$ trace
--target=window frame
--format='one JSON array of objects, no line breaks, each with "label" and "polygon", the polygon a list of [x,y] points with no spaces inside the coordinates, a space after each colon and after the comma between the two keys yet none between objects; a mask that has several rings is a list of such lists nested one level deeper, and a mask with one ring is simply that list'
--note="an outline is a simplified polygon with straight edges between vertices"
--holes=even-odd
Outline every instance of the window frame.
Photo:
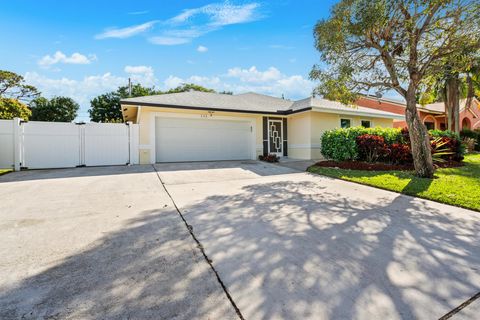
[{"label": "window frame", "polygon": [[373,126],[373,121],[371,120],[365,119],[361,119],[360,121],[360,125],[365,128],[366,128],[368,127],[364,127],[362,123],[362,122],[367,121],[365,122],[369,122],[369,127],[367,128],[372,128]]},{"label": "window frame", "polygon": [[[347,128],[351,128],[353,123],[353,119],[351,118],[343,118],[341,117],[339,121],[340,123],[340,128],[347,129]],[[349,126],[345,128],[342,127],[342,120],[348,120],[349,122]]]}]

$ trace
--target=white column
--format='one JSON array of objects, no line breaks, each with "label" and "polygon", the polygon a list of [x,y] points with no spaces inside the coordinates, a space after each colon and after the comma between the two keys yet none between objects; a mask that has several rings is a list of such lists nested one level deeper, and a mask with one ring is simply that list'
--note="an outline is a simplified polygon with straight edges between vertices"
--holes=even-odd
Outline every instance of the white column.
[{"label": "white column", "polygon": [[128,122],[129,140],[129,150],[130,154],[129,156],[130,160],[130,164],[138,164],[139,162],[139,138],[138,133],[139,135],[139,129],[137,124],[133,124],[132,122]]},{"label": "white column", "polygon": [[22,119],[18,118],[14,118],[13,121],[13,129],[14,161],[14,170],[16,171],[20,171],[21,163],[21,151],[22,147],[21,145],[22,141],[21,132],[21,123]]}]

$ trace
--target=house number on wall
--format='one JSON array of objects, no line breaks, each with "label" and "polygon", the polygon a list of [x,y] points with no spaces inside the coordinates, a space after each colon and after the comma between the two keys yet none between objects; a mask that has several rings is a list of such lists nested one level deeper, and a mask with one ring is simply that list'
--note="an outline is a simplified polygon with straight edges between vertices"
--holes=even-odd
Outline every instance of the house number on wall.
[{"label": "house number on wall", "polygon": [[206,114],[201,114],[202,119],[203,118],[212,117],[214,112],[212,111],[210,111]]}]

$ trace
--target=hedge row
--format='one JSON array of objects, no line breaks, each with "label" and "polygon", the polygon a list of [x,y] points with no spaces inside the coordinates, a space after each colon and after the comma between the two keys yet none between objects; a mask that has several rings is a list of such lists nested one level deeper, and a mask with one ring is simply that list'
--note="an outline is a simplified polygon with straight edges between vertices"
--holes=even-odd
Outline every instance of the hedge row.
[{"label": "hedge row", "polygon": [[324,132],[321,139],[321,153],[325,158],[337,161],[355,160],[358,159],[359,153],[357,142],[357,137],[367,134],[372,135],[380,136],[384,139],[385,143],[391,145],[391,144],[400,143],[403,141],[402,130],[397,128],[377,128],[352,127],[345,129],[335,129]]},{"label": "hedge row", "polygon": [[[337,161],[360,160],[372,160],[373,156],[380,160],[390,162],[409,162],[411,157],[408,129],[390,128],[374,128],[352,127],[345,129],[335,129],[324,132],[321,139],[321,153],[325,158]],[[429,133],[432,139],[441,138],[446,141],[454,154],[451,158],[457,160],[462,159],[465,152],[465,147],[462,143],[459,135],[450,131],[431,130]],[[365,150],[372,150],[372,144],[383,144],[381,148],[377,146],[374,149],[378,150],[378,154],[368,155]],[[379,137],[382,139],[375,139]]]}]

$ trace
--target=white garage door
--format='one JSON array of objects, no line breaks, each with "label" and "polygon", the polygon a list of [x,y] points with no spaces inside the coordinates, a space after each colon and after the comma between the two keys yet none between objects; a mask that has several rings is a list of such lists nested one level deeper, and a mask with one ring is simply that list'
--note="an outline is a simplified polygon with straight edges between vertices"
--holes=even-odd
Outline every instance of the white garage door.
[{"label": "white garage door", "polygon": [[210,119],[165,118],[164,118],[157,117],[156,120],[156,162],[198,161],[219,160],[240,160],[251,159],[252,155],[252,130],[250,121],[237,121]]}]

